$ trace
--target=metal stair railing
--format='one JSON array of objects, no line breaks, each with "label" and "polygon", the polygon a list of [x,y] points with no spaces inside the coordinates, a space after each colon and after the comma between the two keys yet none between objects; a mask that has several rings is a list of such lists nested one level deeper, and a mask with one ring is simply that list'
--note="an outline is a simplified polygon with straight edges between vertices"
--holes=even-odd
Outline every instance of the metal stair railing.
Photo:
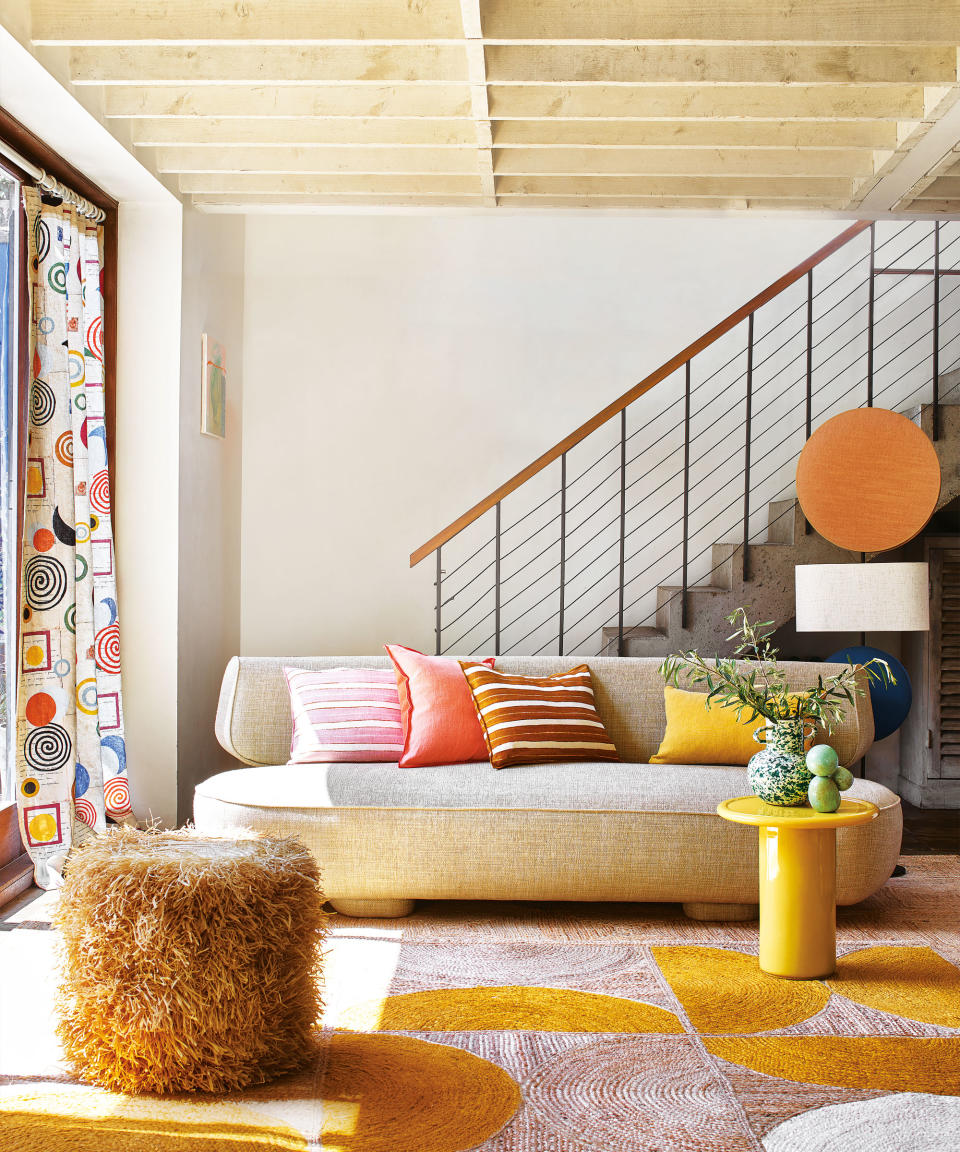
[{"label": "metal stair railing", "polygon": [[[686,628],[689,596],[737,553],[748,581],[751,545],[777,520],[757,521],[768,504],[790,490],[796,455],[814,428],[842,405],[902,407],[920,393],[937,439],[940,431],[941,377],[960,363],[960,224],[912,221],[894,226],[857,224],[656,372],[411,556],[411,564],[434,553],[436,651],[557,653],[581,652],[594,634],[616,630],[618,655],[624,653],[624,638],[680,597],[680,627]],[[735,535],[720,566],[702,562],[715,545]],[[559,487],[537,492],[553,463],[559,463]],[[645,399],[655,385],[665,402],[652,412]],[[442,563],[456,548],[466,554],[447,571]],[[716,488],[737,488],[731,500]],[[650,611],[644,601],[655,595],[659,601]],[[505,508],[518,513],[508,524]],[[481,527],[492,518],[490,535]]]}]

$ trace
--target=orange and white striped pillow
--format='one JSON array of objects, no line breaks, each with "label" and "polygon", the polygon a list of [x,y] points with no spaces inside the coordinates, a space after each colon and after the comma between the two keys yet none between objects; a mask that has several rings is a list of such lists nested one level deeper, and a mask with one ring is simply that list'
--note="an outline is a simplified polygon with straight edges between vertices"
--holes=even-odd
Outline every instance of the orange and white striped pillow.
[{"label": "orange and white striped pillow", "polygon": [[616,748],[608,735],[596,709],[589,666],[580,665],[563,674],[540,677],[507,674],[480,664],[460,661],[469,684],[493,767],[501,768],[513,765],[560,761],[619,760]]}]

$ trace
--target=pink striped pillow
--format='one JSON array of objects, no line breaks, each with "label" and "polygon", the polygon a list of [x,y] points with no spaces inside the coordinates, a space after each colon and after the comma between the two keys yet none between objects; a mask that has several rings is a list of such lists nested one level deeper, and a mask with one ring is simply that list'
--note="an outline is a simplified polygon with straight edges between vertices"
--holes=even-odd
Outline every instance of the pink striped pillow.
[{"label": "pink striped pillow", "polygon": [[340,668],[321,671],[283,667],[290,695],[293,726],[290,763],[305,763],[351,761],[362,762],[381,761],[398,762],[403,749],[400,705],[394,669]]}]

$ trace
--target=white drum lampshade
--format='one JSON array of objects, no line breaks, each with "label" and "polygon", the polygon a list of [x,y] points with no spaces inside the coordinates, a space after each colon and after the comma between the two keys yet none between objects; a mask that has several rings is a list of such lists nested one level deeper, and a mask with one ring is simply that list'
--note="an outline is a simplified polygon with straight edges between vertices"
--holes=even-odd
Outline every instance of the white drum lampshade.
[{"label": "white drum lampshade", "polygon": [[929,576],[927,563],[863,563],[855,564],[799,565],[795,569],[796,604],[796,630],[810,632],[878,632],[925,631],[929,629]]}]

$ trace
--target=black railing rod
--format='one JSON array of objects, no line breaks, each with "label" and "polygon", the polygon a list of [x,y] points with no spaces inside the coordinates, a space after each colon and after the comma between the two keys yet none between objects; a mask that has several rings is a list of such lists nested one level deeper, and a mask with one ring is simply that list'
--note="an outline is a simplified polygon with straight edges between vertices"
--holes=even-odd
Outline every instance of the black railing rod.
[{"label": "black railing rod", "polygon": [[690,424],[691,374],[691,361],[687,360],[685,367],[685,393],[683,481],[682,542],[682,582],[683,596],[681,606],[681,629],[687,630],[687,594],[688,560],[689,506]]},{"label": "black railing rod", "polygon": [[567,456],[565,452],[561,456],[560,521],[559,608],[559,624],[558,655],[563,656],[564,640],[564,625],[566,578],[566,492],[567,488],[566,473]]},{"label": "black railing rod", "polygon": [[624,656],[623,639],[623,618],[625,559],[626,505],[626,469],[627,465],[626,448],[626,408],[621,410],[620,498],[619,529],[619,578],[618,645],[617,656]]},{"label": "black railing rod", "polygon": [[940,302],[941,253],[940,248],[940,221],[934,221],[934,294],[933,317],[932,390],[932,441],[939,441],[940,427],[939,394],[939,350]]},{"label": "black railing rod", "polygon": [[500,555],[501,541],[501,503],[498,501],[495,507],[496,554],[495,583],[494,589],[495,597],[495,655],[500,655],[500,641],[501,631],[500,608],[500,569],[501,559]]},{"label": "black railing rod", "polygon": [[436,575],[435,586],[436,590],[435,617],[435,650],[437,656],[441,655],[442,649],[442,578],[443,574],[441,556],[441,545],[436,548]]},{"label": "black railing rod", "polygon": [[749,579],[748,566],[748,552],[750,505],[751,430],[753,369],[753,350],[754,318],[752,313],[748,319],[747,354],[747,373],[745,399],[745,425],[743,523],[743,543],[744,547],[743,558],[743,578],[745,582]]},{"label": "black railing rod", "polygon": [[875,235],[876,223],[872,222],[869,229],[870,241],[870,265],[868,287],[869,291],[868,304],[867,339],[867,407],[873,406],[874,346],[875,272]]},{"label": "black railing rod", "polygon": [[946,269],[942,269],[937,273],[933,269],[885,268],[879,268],[875,270],[875,275],[897,275],[960,276],[960,268]]},{"label": "black railing rod", "polygon": [[813,366],[813,327],[814,323],[813,312],[813,269],[807,273],[807,284],[808,292],[807,296],[806,343],[806,379],[805,402],[805,427],[806,439],[810,438],[812,426],[812,388]]}]

